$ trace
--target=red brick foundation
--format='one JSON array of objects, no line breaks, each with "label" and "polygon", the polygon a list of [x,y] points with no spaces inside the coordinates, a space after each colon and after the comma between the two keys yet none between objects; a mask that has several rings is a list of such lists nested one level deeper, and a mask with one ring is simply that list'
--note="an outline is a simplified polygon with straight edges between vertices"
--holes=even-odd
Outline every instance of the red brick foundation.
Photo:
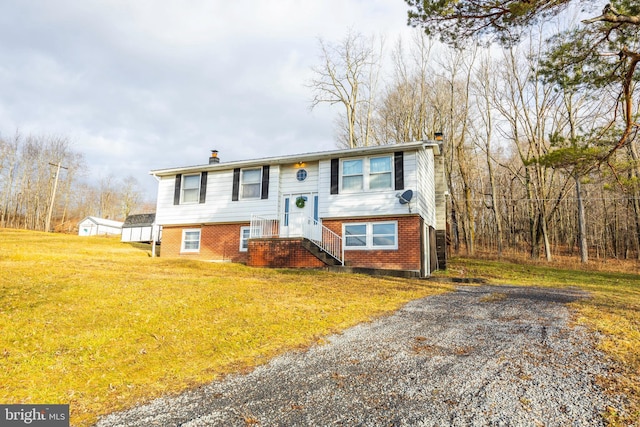
[{"label": "red brick foundation", "polygon": [[[161,249],[161,257],[182,257],[209,260],[227,260],[235,262],[247,262],[247,252],[240,252],[240,228],[244,226],[249,226],[249,222],[245,224],[227,224],[192,226],[163,226],[163,231]],[[200,251],[196,253],[180,253],[183,229],[201,229]]]},{"label": "red brick foundation", "polygon": [[350,266],[382,269],[403,270],[421,270],[421,254],[420,250],[421,244],[421,225],[420,216],[414,216],[365,218],[332,220],[326,219],[321,224],[342,237],[342,224],[348,223],[398,221],[398,250],[345,250],[345,263]]},{"label": "red brick foundation", "polygon": [[255,267],[294,268],[319,268],[326,265],[302,246],[303,238],[266,238],[264,239],[251,239],[248,243],[248,265]]},{"label": "red brick foundation", "polygon": [[[249,266],[262,267],[291,268],[322,268],[326,265],[302,246],[300,238],[278,239],[249,239],[247,252],[240,252],[240,227],[250,225],[246,224],[230,224],[194,226],[163,226],[161,257],[182,257],[209,260],[229,260],[235,262],[246,262]],[[364,222],[398,221],[398,250],[345,250],[345,264],[354,267],[362,267],[378,269],[405,270],[421,271],[421,221],[419,216],[413,216],[364,218],[352,219],[324,219],[323,225],[341,236],[343,223]],[[183,229],[194,229],[201,228],[201,247],[198,253],[180,253]]]}]

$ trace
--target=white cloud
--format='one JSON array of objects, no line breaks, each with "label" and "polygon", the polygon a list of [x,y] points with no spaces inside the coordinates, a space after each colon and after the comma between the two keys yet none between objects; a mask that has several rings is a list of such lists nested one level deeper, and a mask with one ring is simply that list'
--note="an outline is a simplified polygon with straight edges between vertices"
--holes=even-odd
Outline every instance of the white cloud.
[{"label": "white cloud", "polygon": [[155,186],[146,173],[151,169],[205,163],[210,149],[217,148],[223,161],[335,148],[332,120],[339,111],[327,107],[309,111],[310,90],[304,85],[310,76],[310,69],[318,60],[317,37],[336,42],[351,28],[364,34],[385,33],[390,42],[402,33],[407,34],[405,3],[399,0],[164,0],[58,1],[34,0],[0,3],[0,38],[5,41],[0,47],[0,132],[11,135],[18,127],[23,132],[68,135],[78,151],[84,153],[92,176],[133,176],[145,185],[151,199],[155,197]]}]

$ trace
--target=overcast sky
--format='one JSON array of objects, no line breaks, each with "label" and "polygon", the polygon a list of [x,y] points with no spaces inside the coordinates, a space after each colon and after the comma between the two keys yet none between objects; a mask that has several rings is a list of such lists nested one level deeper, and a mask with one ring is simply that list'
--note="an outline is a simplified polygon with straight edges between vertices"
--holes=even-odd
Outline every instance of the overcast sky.
[{"label": "overcast sky", "polygon": [[18,128],[22,134],[59,135],[70,138],[74,150],[84,154],[90,174],[96,177],[134,175],[149,200],[155,200],[156,185],[148,170],[206,163],[211,149],[219,150],[222,161],[229,161],[335,149],[334,120],[340,109],[327,106],[309,111],[311,92],[305,85],[319,60],[318,37],[332,43],[341,40],[350,28],[365,35],[384,34],[390,48],[401,34],[406,37],[412,30],[406,26],[407,5],[401,0],[77,0],[8,0],[0,2],[0,134],[10,137]]}]

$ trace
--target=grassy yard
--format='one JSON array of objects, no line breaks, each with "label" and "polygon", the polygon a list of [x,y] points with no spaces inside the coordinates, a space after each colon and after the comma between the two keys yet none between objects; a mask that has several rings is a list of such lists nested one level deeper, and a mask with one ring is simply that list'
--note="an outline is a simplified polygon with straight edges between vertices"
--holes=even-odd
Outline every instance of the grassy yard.
[{"label": "grassy yard", "polygon": [[445,291],[448,287],[425,281],[384,278],[322,272],[255,269],[240,265],[151,258],[146,248],[122,243],[113,238],[72,236],[0,229],[0,399],[1,403],[70,403],[72,425],[86,425],[96,421],[98,416],[167,394],[208,382],[226,373],[249,369],[288,349],[302,348],[321,341],[323,336],[394,310],[409,300]]},{"label": "grassy yard", "polygon": [[[89,425],[100,415],[210,381],[226,373],[244,371],[282,352],[322,342],[323,336],[392,311],[411,299],[446,291],[449,287],[432,282],[307,271],[255,269],[237,265],[151,258],[147,247],[120,243],[116,238],[90,238],[0,229],[0,403],[70,403],[73,425]],[[483,277],[495,284],[551,286],[575,286],[591,292],[592,298],[575,303],[576,321],[602,333],[599,347],[611,357],[619,370],[618,380],[602,382],[606,388],[629,395],[631,411],[625,420],[610,412],[611,425],[624,425],[640,418],[640,284],[637,265],[625,270],[613,263],[592,263],[586,267],[578,265],[534,263],[528,260],[453,259],[443,277]]]},{"label": "grassy yard", "polygon": [[613,380],[603,380],[602,385],[613,392],[622,392],[630,398],[629,414],[621,418],[612,408],[609,415],[610,425],[640,425],[640,277],[637,263],[631,262],[623,263],[612,260],[605,262],[593,261],[585,266],[577,264],[574,259],[556,261],[551,264],[522,259],[500,260],[454,258],[449,264],[449,270],[436,275],[451,277],[485,277],[491,284],[503,284],[560,287],[571,286],[583,289],[591,293],[592,297],[572,304],[576,311],[575,321],[601,333],[599,348],[607,354],[615,363],[619,376]]}]

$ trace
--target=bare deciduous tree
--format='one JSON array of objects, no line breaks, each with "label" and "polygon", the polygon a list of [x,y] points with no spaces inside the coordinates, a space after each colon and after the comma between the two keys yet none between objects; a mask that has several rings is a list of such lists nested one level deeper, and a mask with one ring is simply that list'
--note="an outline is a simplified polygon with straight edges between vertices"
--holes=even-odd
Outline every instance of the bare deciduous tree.
[{"label": "bare deciduous tree", "polygon": [[494,224],[496,235],[496,244],[498,256],[502,256],[503,252],[503,233],[502,216],[500,208],[496,180],[496,173],[494,170],[494,163],[492,145],[494,135],[493,131],[494,127],[494,106],[498,82],[497,77],[497,71],[489,55],[485,53],[478,65],[474,78],[473,84],[479,115],[481,126],[475,133],[477,144],[485,154],[489,187],[487,194],[489,198],[488,207],[491,211],[493,215]]},{"label": "bare deciduous tree", "polygon": [[140,203],[142,199],[137,180],[132,176],[127,176],[122,181],[121,197],[122,211],[122,218],[126,218]]},{"label": "bare deciduous tree", "polygon": [[379,49],[374,48],[376,41],[374,37],[368,38],[350,30],[347,35],[341,42],[334,44],[318,39],[321,52],[321,64],[313,68],[314,76],[308,85],[313,90],[313,98],[311,104],[311,109],[323,103],[344,105],[344,119],[338,122],[338,130],[341,143],[350,148],[370,145],[372,138],[371,134],[373,126],[372,120],[374,108],[374,101],[378,79],[383,42],[381,40]]},{"label": "bare deciduous tree", "polygon": [[[24,137],[17,131],[11,140],[2,139],[1,148],[2,152],[0,173],[3,177],[0,194],[2,194],[2,213],[0,217],[2,226],[23,228],[37,230],[45,230],[49,209],[56,209],[62,206],[62,211],[67,212],[64,203],[70,190],[75,175],[83,166],[82,156],[72,150],[70,141],[66,138],[52,135],[28,135]],[[58,194],[63,196],[59,199],[53,200],[53,192],[55,180],[55,175],[51,165],[64,164],[67,172],[65,177],[59,181]]]}]

